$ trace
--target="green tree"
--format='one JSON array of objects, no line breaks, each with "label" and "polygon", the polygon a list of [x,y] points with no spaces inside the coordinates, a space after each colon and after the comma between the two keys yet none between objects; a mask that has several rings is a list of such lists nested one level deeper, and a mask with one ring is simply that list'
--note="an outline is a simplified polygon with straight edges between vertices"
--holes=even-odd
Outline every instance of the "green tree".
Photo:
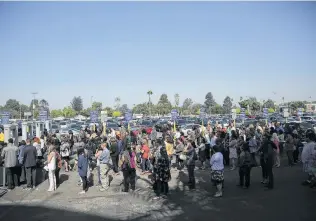
[{"label": "green tree", "polygon": [[55,118],[63,116],[63,111],[59,109],[55,109],[57,110],[51,110],[50,115],[52,118]]},{"label": "green tree", "polygon": [[123,114],[129,110],[127,109],[129,109],[127,104],[123,104],[119,109],[119,111]]},{"label": "green tree", "polygon": [[212,108],[212,114],[223,114],[224,112],[224,110],[222,106],[218,104],[214,104],[216,105]]},{"label": "green tree", "polygon": [[232,105],[232,99],[228,96],[226,96],[223,102],[223,111],[225,114],[229,114],[231,113]]},{"label": "green tree", "polygon": [[107,115],[110,116],[112,116],[114,110],[110,107],[106,107],[102,109],[104,110],[102,111],[107,111]]},{"label": "green tree", "polygon": [[275,108],[274,101],[273,101],[270,99],[269,99],[263,103],[264,108],[270,108],[274,109]]},{"label": "green tree", "polygon": [[202,106],[202,105],[198,103],[195,103],[191,105],[191,113],[197,115],[201,114],[200,113],[200,110]]},{"label": "green tree", "polygon": [[188,115],[186,114],[190,114],[192,105],[193,105],[193,102],[191,98],[186,98],[184,101],[182,106],[183,114]]},{"label": "green tree", "polygon": [[210,113],[211,113],[212,108],[215,107],[216,103],[211,92],[208,92],[205,97],[205,101],[204,104],[209,114]]},{"label": "green tree", "polygon": [[170,112],[172,108],[171,102],[168,99],[168,98],[167,94],[162,94],[158,102],[157,107],[159,113],[162,114],[166,114],[170,113]]},{"label": "green tree", "polygon": [[76,97],[76,96],[72,99],[71,104],[71,106],[73,110],[74,110],[78,113],[82,111],[83,109],[83,101],[81,97],[80,96]]},{"label": "green tree", "polygon": [[73,108],[69,106],[67,107],[66,107],[62,110],[63,116],[67,118],[71,118],[75,116],[76,115],[76,111],[73,109],[71,109]]},{"label": "green tree", "polygon": [[95,110],[100,112],[102,109],[102,102],[96,102],[96,101],[92,103],[92,110]]},{"label": "green tree", "polygon": [[179,105],[180,99],[180,96],[177,92],[174,96],[175,101],[175,105],[178,109]]},{"label": "green tree", "polygon": [[114,109],[117,110],[119,110],[121,100],[120,97],[115,97],[115,105]]},{"label": "green tree", "polygon": [[150,89],[147,93],[148,97],[148,106],[150,116],[151,114],[151,105],[152,101],[151,103],[151,97],[153,94],[153,93]]},{"label": "green tree", "polygon": [[8,99],[4,107],[4,108],[8,110],[14,110],[18,112],[20,111],[20,104],[17,100],[13,99],[9,99],[9,101]]}]

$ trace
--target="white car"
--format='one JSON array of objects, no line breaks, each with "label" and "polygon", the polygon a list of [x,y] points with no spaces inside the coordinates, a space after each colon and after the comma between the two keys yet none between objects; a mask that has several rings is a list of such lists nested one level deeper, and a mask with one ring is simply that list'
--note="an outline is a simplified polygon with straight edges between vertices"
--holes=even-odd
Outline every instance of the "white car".
[{"label": "white car", "polygon": [[65,121],[61,122],[60,121],[59,125],[61,129],[67,129],[68,127],[68,126],[67,122],[63,122]]},{"label": "white car", "polygon": [[196,124],[185,124],[187,125],[182,125],[180,129],[180,132],[183,132],[184,136],[188,136],[188,132],[191,131],[193,131],[193,127],[198,127],[199,129],[200,125]]}]

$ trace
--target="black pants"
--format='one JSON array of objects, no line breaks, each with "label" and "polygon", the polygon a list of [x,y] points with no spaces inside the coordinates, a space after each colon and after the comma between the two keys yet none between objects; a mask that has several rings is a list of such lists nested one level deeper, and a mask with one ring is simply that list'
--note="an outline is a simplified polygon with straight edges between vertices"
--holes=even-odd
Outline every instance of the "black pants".
[{"label": "black pants", "polygon": [[210,154],[211,156],[210,151],[210,144],[205,144],[205,153],[206,159],[210,160],[208,159],[210,159]]},{"label": "black pants", "polygon": [[20,169],[19,178],[19,182],[21,183],[26,182],[26,171],[24,166],[22,165]]},{"label": "black pants", "polygon": [[230,164],[229,155],[229,151],[228,150],[224,150],[223,152],[224,162],[226,166],[229,166]]},{"label": "black pants", "polygon": [[129,186],[130,186],[132,190],[135,190],[136,171],[135,168],[130,168],[128,169],[124,169],[122,170],[124,179],[123,183],[124,185],[124,192],[128,192],[129,190]]},{"label": "black pants", "polygon": [[169,190],[168,182],[164,182],[159,180],[157,180],[155,184],[156,185],[155,190],[157,196],[160,196],[161,194],[166,195],[168,194]]},{"label": "black pants", "polygon": [[88,189],[88,187],[87,176],[80,176],[82,180],[83,187],[83,191],[87,191]]},{"label": "black pants", "polygon": [[272,164],[274,163],[270,162],[267,162],[266,165],[265,170],[266,168],[266,173],[268,177],[268,182],[267,186],[270,190],[271,189],[274,187],[274,179],[273,172],[272,168],[273,168]]},{"label": "black pants", "polygon": [[266,163],[262,157],[260,160],[260,163],[262,171],[262,176],[263,180],[267,179],[268,177],[267,173],[266,172]]},{"label": "black pants", "polygon": [[294,156],[293,151],[287,151],[286,154],[287,152],[288,162],[289,167],[290,166],[294,165],[294,161],[293,156],[293,154]]},{"label": "black pants", "polygon": [[116,173],[118,173],[118,166],[119,156],[118,155],[115,155],[111,156],[111,157],[113,165],[113,171]]},{"label": "black pants", "polygon": [[26,172],[27,187],[30,188],[33,186],[36,186],[36,166],[32,166],[34,167],[27,167],[25,168]]},{"label": "black pants", "polygon": [[293,152],[293,162],[296,163],[298,162],[299,152],[298,148],[296,148]]},{"label": "black pants", "polygon": [[245,184],[245,187],[249,187],[250,185],[250,176],[251,168],[247,166],[245,167],[240,167],[239,170],[240,186],[244,186]]},{"label": "black pants", "polygon": [[8,167],[10,168],[6,168],[6,175],[7,179],[8,189],[13,189],[14,187],[19,185],[18,178],[17,173],[18,175],[18,168],[16,167]]},{"label": "black pants", "polygon": [[188,182],[190,190],[191,189],[195,189],[195,177],[194,173],[195,165],[188,165],[188,170],[189,182]]},{"label": "black pants", "polygon": [[256,157],[256,153],[251,153],[251,157],[255,167],[258,165],[257,162]]},{"label": "black pants", "polygon": [[56,187],[57,185],[58,187],[60,183],[60,179],[58,178],[60,178],[59,176],[60,170],[61,169],[57,167],[55,171]]}]

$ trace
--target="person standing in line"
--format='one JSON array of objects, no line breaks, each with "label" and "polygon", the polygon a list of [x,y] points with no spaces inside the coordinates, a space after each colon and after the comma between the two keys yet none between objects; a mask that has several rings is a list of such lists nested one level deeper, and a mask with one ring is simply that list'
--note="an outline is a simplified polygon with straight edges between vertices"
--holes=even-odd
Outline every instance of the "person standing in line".
[{"label": "person standing in line", "polygon": [[223,193],[222,192],[224,180],[224,158],[222,153],[221,152],[221,141],[219,138],[216,142],[216,144],[213,148],[215,152],[212,156],[210,160],[211,170],[211,178],[212,182],[216,185],[217,191],[214,196],[215,197],[222,197]]},{"label": "person standing in line", "polygon": [[18,168],[17,167],[18,162],[17,159],[19,148],[13,144],[13,140],[11,137],[8,141],[8,145],[2,149],[1,158],[4,159],[4,166],[6,170],[6,175],[8,183],[8,189],[14,189],[17,185],[18,187],[19,183],[17,175]]},{"label": "person standing in line", "polygon": [[231,170],[235,170],[236,169],[237,161],[237,135],[235,130],[231,131],[231,141],[229,143],[229,156],[230,160],[229,160],[231,164]]},{"label": "person standing in line", "polygon": [[85,194],[87,192],[88,188],[87,171],[88,173],[88,159],[85,154],[84,150],[81,149],[78,154],[79,154],[78,159],[78,172],[80,177],[82,181],[83,190],[80,192],[78,193],[81,194]]},{"label": "person standing in line", "polygon": [[294,165],[293,152],[295,148],[294,143],[294,139],[291,133],[290,132],[287,136],[285,145],[285,149],[287,154],[288,160],[288,164],[291,168]]},{"label": "person standing in line", "polygon": [[194,171],[195,167],[195,162],[197,159],[197,155],[195,150],[193,146],[192,145],[193,140],[188,140],[188,145],[185,151],[187,156],[187,161],[188,175],[189,179],[188,184],[190,189],[193,190],[195,189],[196,182],[195,179]]},{"label": "person standing in line", "polygon": [[135,191],[136,173],[135,153],[132,151],[130,145],[128,145],[128,147],[123,152],[121,156],[120,167],[122,168],[123,176],[124,180],[123,181],[124,187],[123,192],[128,192],[130,187],[132,191]]},{"label": "person standing in line", "polygon": [[262,146],[263,158],[265,166],[265,173],[268,179],[268,183],[264,183],[266,184],[265,187],[270,190],[274,188],[274,177],[273,172],[274,154],[274,150],[278,149],[277,148],[273,142],[271,141],[272,135],[268,132],[270,131],[266,131],[264,141]]},{"label": "person standing in line", "polygon": [[110,181],[109,178],[110,174],[109,174],[112,167],[111,165],[111,161],[110,152],[107,148],[106,143],[103,143],[101,144],[102,152],[100,156],[100,168],[101,178],[102,188],[99,190],[102,192],[108,189],[110,185]]},{"label": "person standing in line", "polygon": [[26,144],[25,140],[22,140],[19,147],[19,153],[18,160],[19,164],[21,167],[20,179],[19,182],[22,183],[26,182],[26,175],[25,168],[23,164],[23,152],[24,148],[26,145]]},{"label": "person standing in line", "polygon": [[242,147],[242,150],[239,156],[239,176],[240,180],[238,186],[239,186],[245,189],[248,189],[250,185],[250,175],[252,163],[250,162],[254,159],[251,158],[251,155],[249,149],[249,145],[248,143],[244,143]]},{"label": "person standing in line", "polygon": [[27,139],[26,141],[26,145],[23,150],[23,162],[26,172],[26,176],[27,184],[26,188],[27,190],[36,188],[36,173],[37,155],[37,151],[35,146],[31,145],[31,143],[30,139]]},{"label": "person standing in line", "polygon": [[47,157],[47,162],[48,162],[47,166],[48,168],[49,186],[48,192],[51,192],[56,190],[56,179],[55,175],[56,165],[56,157],[55,148],[52,144],[49,148],[49,153]]},{"label": "person standing in line", "polygon": [[250,132],[250,138],[248,142],[249,144],[249,148],[252,160],[252,163],[253,161],[255,167],[258,166],[256,158],[256,154],[258,150],[258,145],[256,136],[254,132]]},{"label": "person standing in line", "polygon": [[119,147],[116,139],[115,136],[113,137],[111,137],[110,142],[110,146],[109,151],[110,149],[110,155],[112,160],[113,166],[113,170],[116,175],[118,175],[118,167],[119,151]]},{"label": "person standing in line", "polygon": [[95,157],[97,161],[96,168],[97,170],[98,184],[97,186],[102,186],[101,178],[100,167],[100,157],[102,153],[102,151],[103,151],[101,147],[100,146],[95,155]]},{"label": "person standing in line", "polygon": [[277,149],[274,150],[275,159],[274,160],[274,167],[279,168],[280,166],[280,152],[279,143],[279,139],[276,133],[273,133],[272,138],[272,142],[276,145]]},{"label": "person standing in line", "polygon": [[156,143],[160,146],[159,147],[155,153],[154,162],[155,160],[153,172],[154,186],[155,191],[156,195],[157,196],[152,199],[160,199],[161,194],[163,198],[166,198],[169,192],[169,187],[168,182],[170,181],[171,177],[169,161],[169,158],[166,149],[165,145],[162,145],[162,143],[159,139]]},{"label": "person standing in line", "polygon": [[145,139],[144,141],[143,139],[142,144],[141,151],[142,155],[141,162],[141,167],[142,171],[141,175],[143,175],[149,172],[149,156],[150,150]]}]

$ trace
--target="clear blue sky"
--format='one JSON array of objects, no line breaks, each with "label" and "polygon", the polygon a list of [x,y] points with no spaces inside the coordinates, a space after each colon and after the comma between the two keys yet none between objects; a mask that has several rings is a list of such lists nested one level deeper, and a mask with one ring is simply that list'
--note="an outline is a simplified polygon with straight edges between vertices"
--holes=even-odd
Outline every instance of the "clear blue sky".
[{"label": "clear blue sky", "polygon": [[146,92],[150,89],[154,92],[153,101],[157,102],[161,93],[167,93],[170,100],[174,103],[174,94],[179,92],[181,104],[186,97],[202,103],[207,92],[212,92],[216,101],[221,104],[226,94],[237,100],[242,96],[255,96],[260,99],[272,98],[280,102],[283,96],[287,100],[308,99],[309,95],[316,99],[316,4],[300,2],[204,2],[200,3],[188,2],[183,3],[161,2],[60,2],[6,3],[0,2],[0,60],[1,88],[0,105],[8,99],[13,98],[28,104],[32,98],[31,92],[35,91],[39,93],[37,97],[46,99],[52,108],[61,108],[68,105],[74,96],[82,96],[86,108],[89,104],[92,95],[94,101],[102,101],[103,105],[114,106],[114,97],[119,96],[122,104],[126,103],[130,106],[147,100]]}]

